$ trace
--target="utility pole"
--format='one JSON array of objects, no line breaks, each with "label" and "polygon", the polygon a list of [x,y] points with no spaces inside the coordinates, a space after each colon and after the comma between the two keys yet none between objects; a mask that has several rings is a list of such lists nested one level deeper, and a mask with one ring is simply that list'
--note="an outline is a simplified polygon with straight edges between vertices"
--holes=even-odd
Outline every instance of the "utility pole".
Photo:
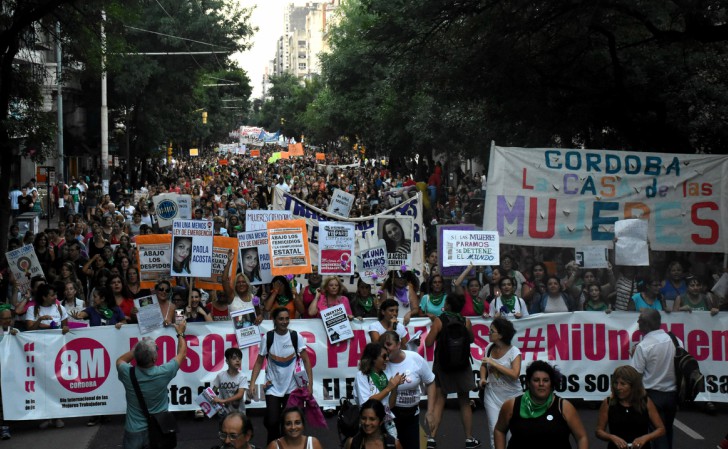
[{"label": "utility pole", "polygon": [[56,29],[56,75],[57,101],[57,146],[59,165],[58,173],[59,179],[66,179],[64,168],[64,143],[63,139],[64,135],[63,128],[64,124],[63,117],[63,105],[62,82],[62,58],[61,39],[60,35],[61,31],[60,22],[56,22]]},{"label": "utility pole", "polygon": [[110,182],[109,170],[108,137],[108,117],[107,94],[107,79],[106,56],[106,40],[104,23],[106,19],[105,11],[102,11],[101,32],[102,58],[101,98],[101,108],[100,112],[101,118],[101,154],[102,186],[104,194],[108,194]]}]

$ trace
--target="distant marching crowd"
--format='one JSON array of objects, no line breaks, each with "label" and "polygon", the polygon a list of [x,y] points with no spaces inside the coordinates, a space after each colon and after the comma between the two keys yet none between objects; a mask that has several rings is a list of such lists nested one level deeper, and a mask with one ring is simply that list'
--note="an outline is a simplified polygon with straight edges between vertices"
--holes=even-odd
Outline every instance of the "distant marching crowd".
[{"label": "distant marching crowd", "polygon": [[[458,343],[474,341],[468,317],[494,317],[480,375],[493,448],[530,447],[552,437],[566,448],[572,433],[581,449],[587,447],[584,429],[573,406],[553,393],[560,373],[546,362],[533,362],[526,371],[526,393],[522,395],[520,350],[510,344],[515,332],[511,321],[533,314],[582,310],[608,313],[614,310],[639,311],[639,328],[646,335],[630,365],[615,370],[611,397],[603,402],[596,436],[619,448],[671,447],[675,378],[647,375],[645,368],[657,353],[670,362],[674,350],[659,331],[660,312],[708,311],[714,315],[726,310],[728,301],[710,290],[723,273],[722,260],[709,254],[652,252],[650,267],[611,266],[605,269],[581,269],[573,260],[573,250],[503,245],[498,267],[467,267],[455,279],[445,279],[439,272],[436,224],[482,223],[485,177],[425,160],[360,161],[350,157],[330,156],[323,162],[308,156],[268,164],[265,159],[230,155],[194,158],[144,167],[144,181],[133,188],[117,174],[104,195],[98,176],[79,176],[51,187],[53,213],[59,216],[58,227],[21,235],[17,223],[11,225],[7,251],[32,243],[45,275],[31,279],[30,291],[22,295],[5,259],[0,270],[0,315],[4,330],[70,329],[77,323],[120,326],[137,322],[133,299],[156,294],[166,325],[175,326],[175,310],[180,310],[188,322],[230,320],[229,313],[252,301],[259,319],[273,319],[273,336],[261,341],[259,358],[251,374],[241,373],[239,351],[225,352],[229,368],[216,378],[221,401],[241,424],[241,431],[227,434],[222,423],[220,437],[226,447],[247,447],[253,428],[244,414],[245,399],[255,398],[254,385],[263,361],[267,357],[265,425],[270,448],[291,447],[301,441],[303,412],[286,407],[290,394],[299,387],[291,377],[292,359],[303,359],[310,382],[314,382],[305,353],[305,342],[288,331],[289,319],[316,318],[327,308],[343,303],[350,317],[375,318],[357,376],[356,391],[361,410],[360,431],[347,442],[347,447],[419,447],[419,401],[421,384],[428,397],[425,422],[428,449],[435,447],[446,394],[458,393],[467,449],[482,445],[472,434],[472,413],[468,395],[476,386],[470,367],[457,360]],[[406,268],[391,271],[382,285],[372,286],[360,278],[352,292],[336,277],[323,278],[314,265],[304,289],[294,289],[289,278],[277,276],[268,285],[250,286],[252,267],[242,267],[232,280],[225,276],[221,292],[190,289],[182,277],[175,287],[160,280],[152,290],[141,288],[134,243],[137,235],[167,232],[159,228],[151,197],[170,192],[192,195],[194,219],[214,220],[216,235],[234,236],[245,231],[245,211],[271,208],[275,187],[324,210],[337,188],[355,196],[351,217],[373,216],[394,206],[419,190],[425,199],[426,257],[422,273]],[[410,337],[405,327],[411,317],[429,317],[433,324],[424,344],[438,347],[432,370],[418,353],[406,350]],[[11,192],[12,217],[41,208],[34,180]],[[143,348],[116,362],[121,367],[137,356],[152,369],[156,355],[154,348]],[[145,420],[132,413],[124,427],[131,437],[145,429]],[[129,395],[134,393],[123,368],[119,375]],[[41,423],[41,427],[65,425],[59,418]],[[2,439],[11,438],[8,426],[2,425]],[[92,416],[88,425],[96,425],[102,418]],[[657,339],[648,347],[649,335]]]}]

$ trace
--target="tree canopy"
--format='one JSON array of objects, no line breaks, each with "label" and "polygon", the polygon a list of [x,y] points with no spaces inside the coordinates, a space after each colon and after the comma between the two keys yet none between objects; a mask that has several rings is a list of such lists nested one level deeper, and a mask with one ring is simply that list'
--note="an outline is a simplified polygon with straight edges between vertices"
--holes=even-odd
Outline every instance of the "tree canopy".
[{"label": "tree canopy", "polygon": [[724,80],[728,78],[728,16],[725,4],[717,0],[694,2],[660,0],[591,2],[582,0],[519,0],[508,2],[489,0],[350,0],[343,5],[341,21],[329,32],[332,51],[322,57],[324,87],[306,110],[307,124],[326,123],[327,134],[358,135],[372,148],[381,152],[437,149],[480,155],[491,139],[505,146],[551,146],[605,148],[637,151],[722,153],[728,141],[728,92]]}]

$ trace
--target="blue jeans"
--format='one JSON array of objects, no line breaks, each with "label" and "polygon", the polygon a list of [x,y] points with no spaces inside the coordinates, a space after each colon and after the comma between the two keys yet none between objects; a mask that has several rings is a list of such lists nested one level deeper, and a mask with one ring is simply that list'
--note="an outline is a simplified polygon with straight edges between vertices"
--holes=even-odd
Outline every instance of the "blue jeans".
[{"label": "blue jeans", "polygon": [[140,432],[131,432],[124,429],[124,433],[122,447],[124,449],[145,449],[149,446],[148,435],[148,429]]},{"label": "blue jeans", "polygon": [[[676,415],[677,405],[677,392],[666,392],[654,390],[647,390],[648,397],[652,400],[662,420],[666,430],[666,434],[652,442],[652,449],[672,449],[673,437],[673,423]],[[655,430],[650,426],[650,431]]]}]

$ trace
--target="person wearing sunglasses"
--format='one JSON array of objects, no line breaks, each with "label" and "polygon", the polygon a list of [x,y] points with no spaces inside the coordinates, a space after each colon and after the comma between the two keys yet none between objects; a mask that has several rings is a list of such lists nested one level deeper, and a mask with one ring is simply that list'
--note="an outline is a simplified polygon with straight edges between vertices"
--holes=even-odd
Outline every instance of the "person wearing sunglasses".
[{"label": "person wearing sunglasses", "polygon": [[370,399],[378,400],[383,404],[385,411],[383,426],[389,432],[391,436],[396,438],[397,434],[394,422],[394,415],[391,410],[396,405],[397,389],[404,381],[404,374],[397,373],[389,379],[384,371],[389,358],[389,354],[386,348],[379,343],[370,343],[365,346],[359,365],[359,370],[356,375],[355,380],[354,393],[358,403],[363,404]]}]

